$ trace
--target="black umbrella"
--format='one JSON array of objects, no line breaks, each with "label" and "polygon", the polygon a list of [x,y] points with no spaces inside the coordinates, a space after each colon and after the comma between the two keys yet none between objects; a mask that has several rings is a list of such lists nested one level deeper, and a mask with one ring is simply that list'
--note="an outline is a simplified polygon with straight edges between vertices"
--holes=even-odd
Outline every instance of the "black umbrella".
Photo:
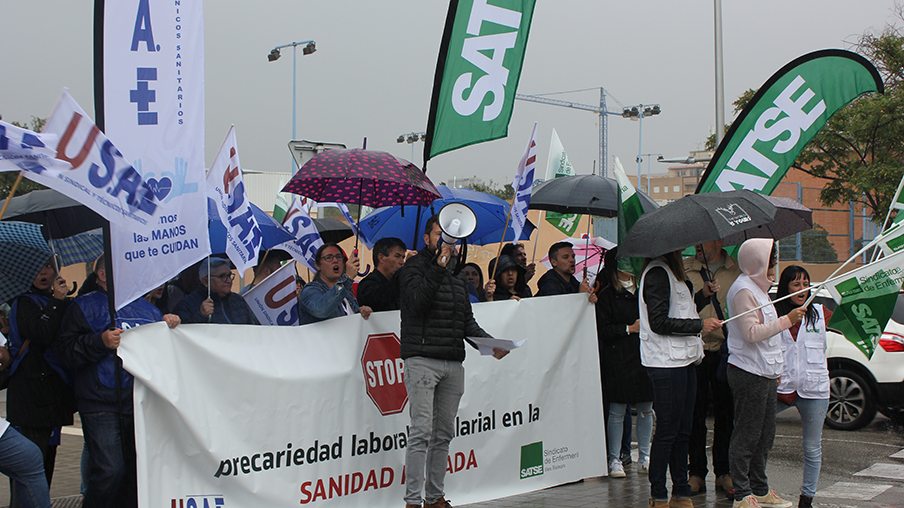
[{"label": "black umbrella", "polygon": [[[43,225],[42,231],[46,239],[61,239],[103,227],[107,221],[86,206],[54,190],[36,190],[22,196],[12,198],[3,219],[39,224]],[[0,209],[5,204],[5,200],[0,202]]]},{"label": "black umbrella", "polygon": [[352,237],[354,234],[350,226],[334,218],[328,217],[324,218],[316,218],[312,219],[324,243],[338,243],[345,239]]},{"label": "black umbrella", "polygon": [[733,234],[723,239],[723,246],[739,245],[749,238],[771,238],[777,240],[790,236],[794,234],[812,229],[813,225],[812,210],[792,199],[780,197],[765,196],[776,208],[775,221],[771,223],[762,225]]},{"label": "black umbrella", "polygon": [[[587,214],[608,217],[616,217],[619,205],[618,192],[618,185],[616,180],[607,178],[597,175],[577,175],[551,179],[538,185],[532,190],[529,208],[569,214]],[[659,207],[650,197],[636,190],[645,211],[649,212]]]},{"label": "black umbrella", "polygon": [[644,257],[651,258],[699,244],[725,238],[733,234],[775,221],[776,207],[763,196],[747,190],[731,191],[689,195],[641,216],[633,226],[619,248],[618,257]]}]

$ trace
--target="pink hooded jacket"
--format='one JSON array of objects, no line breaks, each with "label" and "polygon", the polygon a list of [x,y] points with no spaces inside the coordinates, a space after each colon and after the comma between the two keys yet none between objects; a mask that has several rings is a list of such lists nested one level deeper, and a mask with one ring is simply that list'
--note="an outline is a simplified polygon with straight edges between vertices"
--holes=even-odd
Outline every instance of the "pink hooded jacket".
[{"label": "pink hooded jacket", "polygon": [[[738,252],[738,263],[742,273],[746,275],[767,295],[773,280],[767,276],[772,247],[774,240],[761,238],[749,239],[742,244]],[[745,341],[751,343],[757,343],[776,335],[791,327],[790,318],[786,315],[781,317],[777,320],[764,323],[762,311],[756,311],[737,318]],[[732,308],[735,315],[760,306],[750,289],[742,289],[733,297]]]}]

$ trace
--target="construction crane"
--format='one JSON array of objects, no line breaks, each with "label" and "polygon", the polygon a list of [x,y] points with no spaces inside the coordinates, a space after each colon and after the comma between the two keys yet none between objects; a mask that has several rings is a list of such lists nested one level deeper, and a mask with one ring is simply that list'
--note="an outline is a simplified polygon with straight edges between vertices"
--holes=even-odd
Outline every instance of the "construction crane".
[{"label": "construction crane", "polygon": [[[624,111],[608,111],[606,104],[606,97],[607,93],[603,87],[599,87],[600,95],[600,101],[598,106],[584,104],[568,101],[553,99],[544,96],[516,94],[515,98],[521,100],[594,112],[599,115],[599,160],[600,174],[605,177],[609,176],[607,172],[608,132],[608,115],[615,115],[622,116]],[[597,88],[590,88],[586,89],[567,92],[556,92],[544,95],[551,95],[594,90]],[[610,95],[611,98],[623,108],[625,107],[614,97]]]}]

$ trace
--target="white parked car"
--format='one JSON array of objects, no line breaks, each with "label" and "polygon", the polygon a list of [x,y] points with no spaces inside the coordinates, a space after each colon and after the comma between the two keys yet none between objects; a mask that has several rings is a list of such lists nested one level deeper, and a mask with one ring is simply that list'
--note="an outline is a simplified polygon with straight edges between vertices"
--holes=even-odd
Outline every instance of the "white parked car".
[{"label": "white parked car", "polygon": [[[825,423],[831,428],[843,430],[857,430],[871,423],[877,411],[891,418],[904,416],[904,323],[904,298],[900,294],[893,314],[870,360],[841,334],[831,330],[827,333],[827,355],[830,374],[830,400]],[[815,300],[834,310],[835,304],[831,297],[825,299],[820,294]]]}]

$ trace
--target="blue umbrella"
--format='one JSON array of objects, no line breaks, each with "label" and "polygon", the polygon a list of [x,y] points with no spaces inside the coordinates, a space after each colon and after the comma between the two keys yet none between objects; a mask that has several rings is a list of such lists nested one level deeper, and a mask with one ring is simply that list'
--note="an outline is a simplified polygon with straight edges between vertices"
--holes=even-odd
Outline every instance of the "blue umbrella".
[{"label": "blue umbrella", "polygon": [[[424,246],[423,231],[429,217],[437,213],[446,203],[457,202],[466,204],[475,212],[477,219],[477,229],[467,240],[469,244],[482,245],[514,240],[514,232],[509,224],[505,231],[505,239],[502,238],[502,230],[505,225],[510,206],[506,201],[492,195],[464,188],[449,188],[445,186],[436,186],[442,197],[425,207],[409,206],[393,206],[376,209],[363,218],[359,224],[359,229],[366,245],[371,249],[377,240],[387,237],[396,237],[402,239],[408,247],[417,250]],[[519,240],[528,240],[535,227],[529,220],[523,230]],[[415,238],[418,244],[412,245]]]},{"label": "blue umbrella", "polygon": [[[295,239],[293,235],[283,226],[265,212],[255,205],[251,204],[253,215],[261,228],[262,238],[262,249],[271,249],[281,244]],[[209,237],[212,254],[224,254],[226,250],[226,229],[220,221],[214,202],[208,198]]]},{"label": "blue umbrella", "polygon": [[42,234],[40,225],[21,222],[1,222],[0,227],[0,302],[5,302],[29,290],[35,278],[53,254]]}]

